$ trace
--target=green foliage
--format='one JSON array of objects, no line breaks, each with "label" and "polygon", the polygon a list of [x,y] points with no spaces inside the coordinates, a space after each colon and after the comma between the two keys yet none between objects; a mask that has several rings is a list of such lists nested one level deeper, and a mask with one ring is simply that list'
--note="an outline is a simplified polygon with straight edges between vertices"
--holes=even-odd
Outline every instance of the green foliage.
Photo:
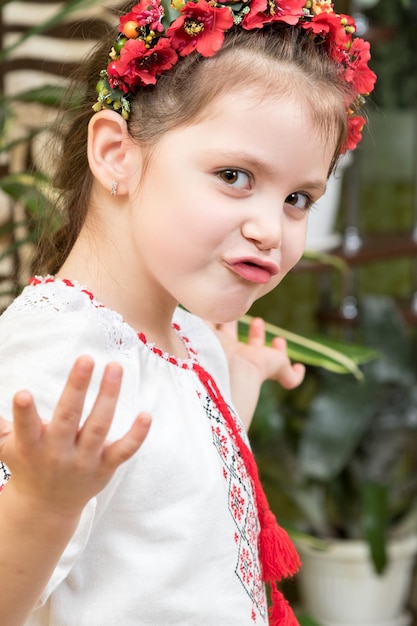
[{"label": "green foliage", "polygon": [[[62,23],[69,17],[79,10],[84,9],[99,3],[98,0],[66,0],[66,2],[62,3],[52,17],[34,26],[26,31],[11,45],[0,51],[0,62],[2,62],[21,45],[35,35],[41,34],[54,27]],[[14,0],[3,0],[2,6],[13,1]]]},{"label": "green foliage", "polygon": [[385,297],[365,297],[361,306],[361,334],[364,345],[377,350],[379,357],[363,365],[364,380],[359,382],[349,375],[336,375],[332,372],[311,370],[299,390],[280,393],[280,403],[269,386],[263,392],[258,414],[251,432],[251,437],[267,490],[279,518],[291,528],[297,528],[323,538],[359,538],[367,540],[376,570],[382,572],[386,563],[386,538],[410,525],[416,532],[415,523],[417,492],[417,465],[415,454],[417,439],[417,406],[416,361],[409,331],[392,300]]},{"label": "green foliage", "polygon": [[307,616],[298,614],[297,617],[300,626],[321,626],[321,625],[311,618]]},{"label": "green foliage", "polygon": [[[0,234],[2,239],[0,260],[7,258],[12,260],[13,268],[10,275],[16,279],[20,262],[19,255],[22,246],[36,242],[46,227],[54,229],[59,225],[50,221],[51,207],[54,199],[48,172],[29,172],[24,170],[13,174],[7,173],[0,177],[0,189],[10,201],[12,209],[9,213],[9,218],[1,225]],[[14,130],[16,104],[35,103],[57,110],[62,104],[66,90],[65,86],[45,84],[37,88],[24,90],[12,96],[0,94],[0,151],[5,163],[15,149],[22,145],[29,146],[33,139],[46,128],[47,124],[20,134],[18,138],[11,138],[10,130]],[[0,62],[4,62],[26,41],[61,23],[76,11],[97,4],[99,0],[72,0],[61,4],[50,18],[26,31],[11,45],[0,50]],[[72,100],[66,101],[66,107],[70,110],[77,105],[77,93]],[[6,296],[10,293],[8,288],[0,291],[0,295]],[[14,0],[3,0],[2,7],[12,2]],[[13,210],[17,205],[22,208],[18,211]],[[16,285],[17,292],[22,286]]]},{"label": "green foliage", "polygon": [[380,34],[372,43],[372,57],[371,66],[378,76],[375,90],[374,99],[379,107],[385,110],[396,108],[414,107],[417,100],[417,84],[415,68],[415,60],[417,56],[417,6],[414,0],[379,0],[378,4],[367,12],[370,23]]}]

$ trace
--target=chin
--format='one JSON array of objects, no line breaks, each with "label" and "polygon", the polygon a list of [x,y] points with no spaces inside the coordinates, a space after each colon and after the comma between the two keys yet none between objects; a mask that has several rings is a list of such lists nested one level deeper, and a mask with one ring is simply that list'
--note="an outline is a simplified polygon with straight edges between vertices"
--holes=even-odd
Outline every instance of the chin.
[{"label": "chin", "polygon": [[200,291],[198,294],[194,293],[192,297],[181,301],[182,306],[195,315],[205,320],[214,324],[223,324],[235,321],[247,313],[252,306],[254,302],[274,288],[276,284],[257,286],[251,288],[246,284],[219,289],[208,290],[204,293]]},{"label": "chin", "polygon": [[252,301],[245,306],[238,307],[236,306],[222,307],[218,306],[212,307],[208,307],[200,306],[193,309],[187,309],[192,313],[212,324],[224,324],[235,321],[247,313],[253,303]]}]

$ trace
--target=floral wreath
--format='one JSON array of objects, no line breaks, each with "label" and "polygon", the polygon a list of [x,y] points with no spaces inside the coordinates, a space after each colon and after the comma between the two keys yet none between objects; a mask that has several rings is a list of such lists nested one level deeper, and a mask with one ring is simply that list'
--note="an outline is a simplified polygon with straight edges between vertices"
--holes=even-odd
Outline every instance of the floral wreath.
[{"label": "floral wreath", "polygon": [[342,69],[342,81],[346,81],[352,88],[354,97],[347,107],[348,125],[348,138],[342,150],[354,149],[361,139],[363,127],[366,121],[358,112],[365,99],[373,89],[376,77],[367,65],[370,58],[370,47],[368,42],[354,36],[356,28],[353,18],[347,15],[335,13],[331,0],[193,0],[153,0],[140,0],[130,12],[120,17],[119,34],[110,52],[108,67],[100,73],[101,78],[97,85],[98,99],[93,108],[97,111],[107,108],[117,111],[127,120],[130,113],[130,98],[141,86],[154,85],[159,77],[173,67],[179,59],[196,51],[204,57],[211,57],[221,48],[226,32],[238,25],[247,30],[262,28],[265,24],[278,23],[299,27],[309,32],[317,45],[325,45],[329,55]]}]

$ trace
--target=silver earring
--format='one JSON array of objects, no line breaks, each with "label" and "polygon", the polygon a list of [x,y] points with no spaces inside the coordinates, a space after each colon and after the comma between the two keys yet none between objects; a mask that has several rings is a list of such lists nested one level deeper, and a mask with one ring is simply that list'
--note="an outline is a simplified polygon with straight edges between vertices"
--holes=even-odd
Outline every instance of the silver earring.
[{"label": "silver earring", "polygon": [[111,191],[111,196],[116,196],[118,187],[119,184],[117,180],[114,180],[112,184]]}]

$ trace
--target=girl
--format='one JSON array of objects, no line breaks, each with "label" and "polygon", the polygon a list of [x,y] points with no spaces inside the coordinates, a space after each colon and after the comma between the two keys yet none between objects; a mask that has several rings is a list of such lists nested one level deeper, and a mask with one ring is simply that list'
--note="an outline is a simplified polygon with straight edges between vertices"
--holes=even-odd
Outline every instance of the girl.
[{"label": "girl", "polygon": [[[231,2],[175,2],[175,9],[158,0],[143,0],[120,18],[118,37],[104,44],[86,67],[86,103],[65,135],[56,185],[63,193],[66,221],[50,250],[41,254],[48,275],[36,277],[2,316],[0,327],[0,412],[8,416],[13,395],[14,424],[1,420],[0,456],[4,478],[12,477],[0,497],[1,574],[0,623],[9,626],[107,626],[114,625],[240,626],[269,623],[264,583],[271,584],[271,625],[297,623],[275,582],[296,572],[300,562],[290,541],[269,510],[246,436],[262,380],[272,377],[291,389],[302,381],[303,367],[291,364],[279,339],[271,350],[263,347],[263,325],[259,320],[253,324],[248,345],[239,344],[227,326],[276,286],[302,255],[309,207],[322,195],[339,153],[357,143],[364,121],[357,110],[374,83],[367,44],[353,37],[353,20],[334,13],[330,2],[295,0]],[[224,348],[203,320],[220,328]],[[59,394],[75,359],[67,384]]]}]

